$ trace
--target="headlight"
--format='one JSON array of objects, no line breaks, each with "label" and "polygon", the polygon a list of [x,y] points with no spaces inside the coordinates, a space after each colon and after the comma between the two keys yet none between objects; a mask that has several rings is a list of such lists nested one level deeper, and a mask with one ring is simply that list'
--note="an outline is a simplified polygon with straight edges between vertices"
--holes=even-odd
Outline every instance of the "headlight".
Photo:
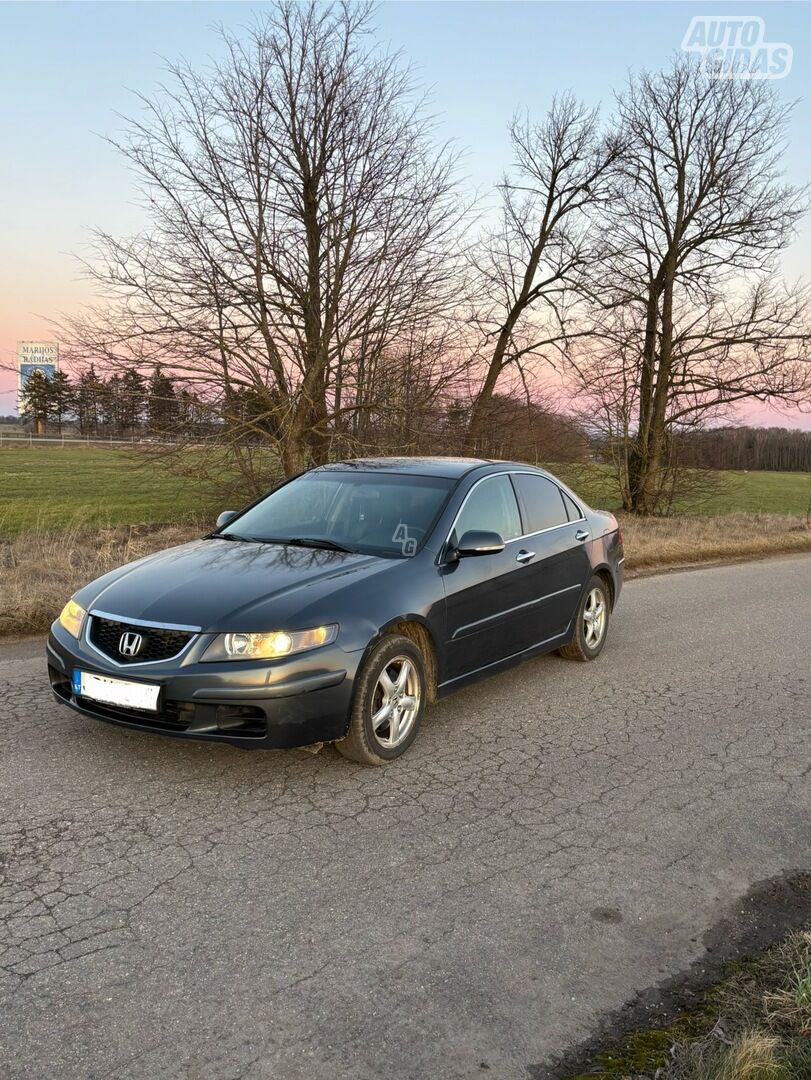
[{"label": "headlight", "polygon": [[83,623],[87,613],[78,603],[71,599],[63,608],[58,620],[61,626],[74,637],[78,639],[80,635]]},{"label": "headlight", "polygon": [[273,659],[309,650],[332,643],[337,638],[338,624],[333,624],[305,630],[292,632],[274,631],[267,633],[233,633],[219,634],[208,647],[202,659],[206,661],[214,661],[248,659]]}]

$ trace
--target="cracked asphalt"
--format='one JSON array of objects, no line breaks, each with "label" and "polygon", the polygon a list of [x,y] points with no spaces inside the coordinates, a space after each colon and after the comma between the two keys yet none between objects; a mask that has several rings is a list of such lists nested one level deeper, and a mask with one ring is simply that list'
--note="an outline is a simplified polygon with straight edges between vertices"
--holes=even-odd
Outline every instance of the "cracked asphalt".
[{"label": "cracked asphalt", "polygon": [[700,960],[703,936],[758,880],[810,865],[811,558],[804,556],[647,578],[627,583],[601,660],[589,666],[546,657],[456,694],[429,711],[414,748],[396,764],[375,771],[347,763],[333,751],[253,753],[126,732],[72,714],[51,701],[40,643],[0,647],[0,1075],[10,1078],[307,1078],[538,1078],[555,1056],[593,1034],[606,1014]]}]

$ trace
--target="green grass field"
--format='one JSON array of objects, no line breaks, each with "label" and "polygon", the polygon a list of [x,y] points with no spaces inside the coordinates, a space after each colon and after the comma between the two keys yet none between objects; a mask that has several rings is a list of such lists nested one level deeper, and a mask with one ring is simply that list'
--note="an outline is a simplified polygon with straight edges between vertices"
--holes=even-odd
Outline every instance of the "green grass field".
[{"label": "green grass field", "polygon": [[[675,513],[705,516],[738,512],[805,515],[811,506],[811,473],[791,472],[768,472],[711,471],[701,474],[695,495],[676,500]],[[610,467],[591,463],[590,465],[549,466],[555,472],[588,502],[595,507],[616,510],[622,505]]]},{"label": "green grass field", "polygon": [[[85,447],[0,447],[0,535],[13,536],[33,529],[56,530],[79,524],[173,523],[193,514],[214,514],[216,501],[207,499],[203,490],[126,450]],[[677,508],[680,512],[703,515],[740,512],[805,515],[811,503],[811,473],[727,472],[713,474],[713,484],[698,498]],[[593,506],[614,509],[618,506],[618,495],[609,469],[604,465],[551,467]]]},{"label": "green grass field", "polygon": [[806,514],[811,506],[811,474],[807,473],[759,472],[729,472],[718,474],[721,479],[721,487],[711,501],[710,509],[704,512],[725,513],[740,510],[748,512]]},{"label": "green grass field", "polygon": [[100,524],[170,523],[207,509],[206,502],[194,486],[127,451],[90,447],[49,447],[17,448],[0,448],[0,537],[14,535],[34,529],[57,530],[83,523],[92,525]]}]

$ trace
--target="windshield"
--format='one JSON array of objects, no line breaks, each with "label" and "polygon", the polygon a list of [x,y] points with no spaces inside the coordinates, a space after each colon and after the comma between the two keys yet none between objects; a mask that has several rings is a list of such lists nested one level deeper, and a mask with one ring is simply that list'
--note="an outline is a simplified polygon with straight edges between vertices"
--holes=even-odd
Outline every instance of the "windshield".
[{"label": "windshield", "polygon": [[435,521],[453,484],[451,479],[394,473],[329,471],[306,474],[293,480],[268,496],[220,531],[218,535],[250,540],[295,542],[392,557],[410,557],[415,553]]}]

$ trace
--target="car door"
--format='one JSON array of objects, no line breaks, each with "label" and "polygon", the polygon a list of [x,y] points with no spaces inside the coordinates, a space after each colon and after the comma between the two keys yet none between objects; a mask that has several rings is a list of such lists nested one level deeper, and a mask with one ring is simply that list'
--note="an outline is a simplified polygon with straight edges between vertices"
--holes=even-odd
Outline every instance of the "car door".
[{"label": "car door", "polygon": [[445,593],[446,623],[446,679],[450,680],[519,652],[531,644],[532,628],[525,606],[532,598],[528,595],[526,565],[517,560],[516,544],[509,543],[521,535],[522,528],[517,500],[509,475],[505,473],[488,476],[473,485],[458,514],[447,547],[452,548],[468,530],[484,530],[498,533],[507,545],[503,551],[495,554],[463,558],[443,564],[440,569]]},{"label": "car door", "polygon": [[535,643],[541,643],[563,634],[568,630],[584,587],[590,575],[590,561],[587,546],[590,539],[588,524],[578,506],[551,480],[539,474],[519,472],[512,476],[521,503],[525,532],[519,545],[526,558],[530,580],[528,587],[538,601],[534,611],[534,627]]}]

